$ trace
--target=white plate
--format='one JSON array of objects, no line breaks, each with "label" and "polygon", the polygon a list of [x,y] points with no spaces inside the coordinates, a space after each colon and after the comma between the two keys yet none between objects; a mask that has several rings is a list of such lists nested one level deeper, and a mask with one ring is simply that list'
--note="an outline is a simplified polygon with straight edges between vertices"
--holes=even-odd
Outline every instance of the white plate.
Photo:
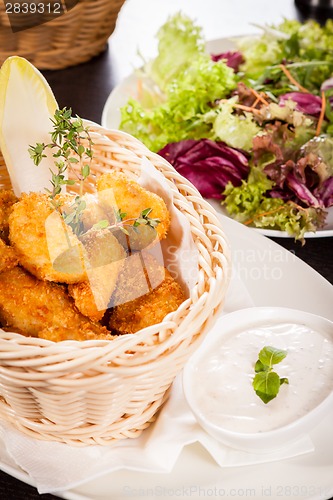
[{"label": "white plate", "polygon": [[[153,474],[122,470],[101,477],[62,494],[63,498],[70,500],[120,500],[127,498],[140,500],[144,498],[188,498],[198,499],[210,497],[215,498],[224,497],[261,499],[287,497],[302,500],[326,500],[333,495],[333,450],[332,415],[328,415],[322,424],[311,432],[311,438],[315,446],[315,452],[291,459],[259,465],[220,468],[199,444],[187,446],[181,454],[171,474]],[[250,293],[255,306],[275,306],[296,308],[317,314],[333,320],[333,286],[310,267],[291,253],[267,238],[227,218],[222,216],[223,225],[233,250],[234,267]],[[0,468],[13,476],[30,484],[34,483],[27,475],[11,461],[0,438]]]},{"label": "white plate", "polygon": [[[109,96],[104,107],[102,115],[102,125],[107,128],[118,129],[121,119],[120,110],[127,102],[130,97],[137,99],[137,87],[138,81],[136,76],[133,72],[119,84],[114,89]],[[241,37],[235,37],[232,39],[228,38],[224,38],[207,42],[207,51],[212,54],[234,49],[235,45],[234,40]],[[325,227],[315,232],[309,232],[305,234],[305,238],[313,238],[333,236],[333,206],[327,210],[328,214]],[[275,230],[256,228],[251,228],[265,235],[275,237],[289,238],[291,237],[287,232]],[[214,207],[221,213],[228,215],[221,207],[219,203],[215,203]]]}]

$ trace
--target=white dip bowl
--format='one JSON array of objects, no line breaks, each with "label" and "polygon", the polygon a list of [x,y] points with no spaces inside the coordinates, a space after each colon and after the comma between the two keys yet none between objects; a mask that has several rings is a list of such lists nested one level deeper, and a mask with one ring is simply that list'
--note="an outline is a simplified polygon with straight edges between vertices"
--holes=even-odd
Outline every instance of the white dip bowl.
[{"label": "white dip bowl", "polygon": [[[325,318],[294,309],[270,307],[254,307],[240,310],[221,317],[200,348],[191,358],[185,367],[183,375],[183,382],[185,397],[198,421],[207,432],[218,440],[234,448],[254,452],[267,452],[281,448],[305,435],[326,416],[333,413],[333,323]],[[289,384],[282,384],[276,398],[266,404],[257,396],[252,386],[252,382],[255,375],[254,366],[258,358],[259,351],[266,346],[270,346],[287,351],[287,356],[279,363],[273,366],[273,370],[281,377],[288,377]]]}]

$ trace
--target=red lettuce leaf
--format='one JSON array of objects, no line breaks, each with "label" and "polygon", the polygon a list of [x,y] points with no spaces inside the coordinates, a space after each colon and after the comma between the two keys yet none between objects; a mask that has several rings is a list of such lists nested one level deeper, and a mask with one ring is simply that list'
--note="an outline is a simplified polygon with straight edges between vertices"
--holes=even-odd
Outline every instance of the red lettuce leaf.
[{"label": "red lettuce leaf", "polygon": [[257,136],[253,138],[253,155],[254,163],[258,166],[262,167],[266,165],[272,166],[283,163],[284,159],[284,155],[282,150],[279,144],[277,144],[276,140],[272,134],[264,134],[266,135]]},{"label": "red lettuce leaf", "polygon": [[[266,104],[262,101],[258,101],[256,93],[254,93],[252,89],[244,84],[244,82],[237,82],[237,88],[233,91],[231,95],[238,97],[238,103],[246,106],[259,109]],[[266,102],[271,102],[270,98],[266,95],[264,97]]]},{"label": "red lettuce leaf", "polygon": [[323,207],[330,207],[333,203],[333,176],[327,178],[323,177],[323,162],[315,154],[311,153],[295,162],[291,160],[281,164],[273,164],[269,165],[264,168],[265,173],[269,178],[275,182],[276,186],[270,194],[273,197],[279,197],[279,193],[284,200],[291,199],[302,206]]},{"label": "red lettuce leaf", "polygon": [[205,198],[222,198],[222,193],[229,181],[235,186],[240,186],[242,179],[246,179],[249,171],[248,157],[242,151],[232,148],[221,142],[214,142],[208,139],[203,139],[199,140],[185,140],[175,143],[171,143],[166,146],[158,153],[170,162],[178,172],[192,182],[192,183]]},{"label": "red lettuce leaf", "polygon": [[253,141],[253,160],[256,165],[262,168],[267,177],[275,183],[274,188],[269,192],[270,197],[280,197],[285,201],[290,200],[304,207],[328,207],[332,202],[333,197],[332,192],[333,187],[331,181],[330,169],[325,163],[320,155],[315,153],[309,148],[311,152],[307,152],[307,148],[300,149],[303,155],[299,158],[299,152],[293,151],[288,143],[288,134],[291,132],[284,126],[277,126],[275,125],[271,127],[270,134],[255,137]]}]

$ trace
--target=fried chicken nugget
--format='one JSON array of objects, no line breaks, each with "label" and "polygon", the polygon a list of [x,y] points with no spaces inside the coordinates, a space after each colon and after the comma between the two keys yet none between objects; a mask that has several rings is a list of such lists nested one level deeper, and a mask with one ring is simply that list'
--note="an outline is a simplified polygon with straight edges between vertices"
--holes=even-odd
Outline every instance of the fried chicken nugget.
[{"label": "fried chicken nugget", "polygon": [[134,300],[115,307],[112,311],[109,324],[110,330],[119,334],[134,333],[141,329],[157,323],[161,322],[167,314],[176,310],[185,299],[185,295],[180,286],[172,277],[169,272],[165,268],[165,278],[161,284],[154,290]]},{"label": "fried chicken nugget", "polygon": [[9,226],[8,221],[9,215],[12,209],[12,207],[17,201],[17,199],[13,192],[9,190],[0,190],[0,236],[7,244],[8,240]]},{"label": "fried chicken nugget", "polygon": [[70,227],[65,225],[60,216],[51,206],[47,195],[40,193],[23,194],[21,199],[13,206],[9,219],[9,239],[18,257],[20,264],[38,278],[56,282],[75,283],[86,279],[85,264],[85,255],[83,245],[73,233]]},{"label": "fried chicken nugget", "polygon": [[119,275],[115,290],[110,300],[109,307],[114,307],[134,300],[150,292],[161,284],[165,278],[165,270],[163,265],[147,250],[142,250],[144,251],[134,253],[125,260],[124,265]]},{"label": "fried chicken nugget", "polygon": [[119,272],[123,266],[125,260],[126,254],[123,248],[118,241],[107,229],[103,231],[95,231],[88,233],[82,240],[89,259],[89,267],[87,270],[89,281],[69,285],[68,289],[69,293],[74,299],[76,306],[82,314],[96,321],[101,320],[108,306],[109,301],[116,285]]},{"label": "fried chicken nugget", "polygon": [[2,272],[10,269],[18,264],[18,259],[16,254],[14,250],[9,246],[1,239],[0,240],[0,273]]},{"label": "fried chicken nugget", "polygon": [[12,329],[28,336],[40,336],[58,341],[64,337],[64,330],[67,330],[67,338],[69,338],[69,331],[76,340],[84,340],[93,334],[98,338],[108,333],[104,327],[91,322],[77,311],[72,300],[68,295],[64,286],[39,280],[18,266],[0,274],[0,321],[3,327]]},{"label": "fried chicken nugget", "polygon": [[[105,211],[110,213],[110,217],[114,212],[114,208],[121,209],[121,212],[126,213],[126,219],[134,219],[139,217],[142,211],[148,208],[153,209],[148,217],[159,219],[160,221],[155,230],[145,225],[137,227],[135,231],[131,231],[130,238],[130,246],[132,250],[139,250],[147,246],[155,239],[155,233],[159,240],[164,239],[170,226],[170,215],[165,203],[161,197],[143,188],[136,182],[129,179],[125,174],[111,172],[101,175],[97,180],[97,188],[100,201]],[[110,189],[110,195],[105,191]],[[115,200],[117,207],[114,207],[114,200]]]}]

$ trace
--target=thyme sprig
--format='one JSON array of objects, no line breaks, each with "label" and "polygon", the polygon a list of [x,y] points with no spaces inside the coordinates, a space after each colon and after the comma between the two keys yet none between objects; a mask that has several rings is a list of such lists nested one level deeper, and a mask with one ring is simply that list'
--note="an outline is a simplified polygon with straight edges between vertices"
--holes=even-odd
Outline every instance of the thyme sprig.
[{"label": "thyme sprig", "polygon": [[[58,211],[66,224],[71,227],[74,233],[79,236],[85,233],[82,221],[82,213],[88,207],[84,198],[84,182],[90,175],[93,154],[92,150],[93,142],[89,131],[89,127],[84,125],[83,121],[78,115],[73,119],[71,107],[55,111],[54,117],[51,121],[53,125],[50,143],[38,143],[34,146],[30,145],[28,151],[35,165],[38,166],[47,155],[45,153],[47,149],[52,149],[56,171],[51,170],[51,181],[52,189],[45,188],[50,198],[51,206]],[[148,216],[153,209],[147,208],[142,211],[138,217],[126,219],[127,214],[119,210],[115,210],[115,223],[110,225],[109,220],[102,220],[98,222],[87,232],[104,229],[113,230],[117,228],[129,236],[126,226],[131,226],[135,229],[141,225],[147,225],[154,229],[161,221]],[[61,192],[63,185],[74,185],[79,182],[79,192],[70,205],[66,206],[65,210],[61,210],[61,202],[57,197]],[[67,170],[77,179],[68,179],[66,175]]]},{"label": "thyme sprig", "polygon": [[[52,201],[60,193],[63,185],[73,185],[77,182],[73,179],[67,179],[65,174],[67,170],[72,172],[79,182],[79,188],[80,196],[83,196],[83,188],[84,182],[90,174],[90,170],[92,158],[92,148],[93,142],[89,132],[89,127],[83,125],[83,121],[78,115],[73,119],[71,108],[64,107],[62,110],[56,110],[54,117],[51,121],[53,124],[53,132],[51,132],[51,142],[47,144],[43,143],[38,143],[34,146],[30,146],[28,150],[31,158],[37,167],[41,163],[42,159],[46,157],[45,150],[48,149],[56,150],[53,154],[55,161],[56,172],[51,170],[51,180],[52,190],[46,189]],[[72,166],[76,164],[80,164],[79,172]],[[87,147],[82,143],[87,143]]]},{"label": "thyme sprig", "polygon": [[125,226],[133,227],[134,231],[138,226],[145,225],[155,229],[160,222],[161,219],[148,217],[152,210],[151,208],[145,208],[140,214],[137,218],[130,218],[126,219],[127,214],[121,211],[121,209],[115,212],[115,216],[116,222],[110,225],[108,220],[102,220],[95,224],[91,229],[93,231],[104,229],[113,230],[118,228],[125,234],[129,236],[129,232]]}]

